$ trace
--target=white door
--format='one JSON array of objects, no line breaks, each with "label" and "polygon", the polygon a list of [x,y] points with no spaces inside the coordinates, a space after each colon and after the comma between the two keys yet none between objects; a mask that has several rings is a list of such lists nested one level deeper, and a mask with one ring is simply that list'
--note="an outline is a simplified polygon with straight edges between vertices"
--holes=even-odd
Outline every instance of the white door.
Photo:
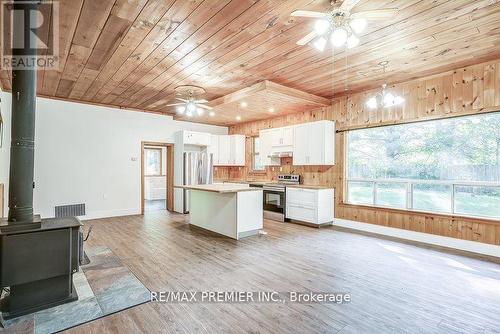
[{"label": "white door", "polygon": [[293,152],[293,165],[306,165],[309,152],[309,133],[307,124],[302,124],[295,127],[294,145]]}]

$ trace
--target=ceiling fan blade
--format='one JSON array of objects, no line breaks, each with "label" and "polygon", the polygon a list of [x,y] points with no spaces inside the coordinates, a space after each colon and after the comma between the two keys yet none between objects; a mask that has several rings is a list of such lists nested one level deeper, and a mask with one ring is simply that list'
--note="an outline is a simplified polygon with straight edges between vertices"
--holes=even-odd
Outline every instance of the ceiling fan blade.
[{"label": "ceiling fan blade", "polygon": [[213,108],[209,106],[201,104],[197,104],[197,107],[204,108],[202,109],[212,110]]},{"label": "ceiling fan blade", "polygon": [[290,14],[291,16],[298,17],[318,18],[322,18],[326,16],[327,14],[325,13],[312,11],[302,10],[296,10]]},{"label": "ceiling fan blade", "polygon": [[360,2],[362,0],[344,0],[339,8],[342,11],[344,11],[348,12]]},{"label": "ceiling fan blade", "polygon": [[354,19],[355,18],[363,18],[369,20],[381,20],[391,18],[395,16],[398,12],[398,9],[381,9],[377,10],[371,10],[358,12],[351,14],[350,18]]},{"label": "ceiling fan blade", "polygon": [[199,100],[195,100],[192,102],[197,103],[205,103],[209,102],[205,99],[201,99]]},{"label": "ceiling fan blade", "polygon": [[165,106],[174,106],[185,105],[185,103],[175,103],[173,104],[169,104]]},{"label": "ceiling fan blade", "polygon": [[295,43],[298,45],[305,45],[315,38],[317,35],[317,34],[314,30],[307,35]]}]

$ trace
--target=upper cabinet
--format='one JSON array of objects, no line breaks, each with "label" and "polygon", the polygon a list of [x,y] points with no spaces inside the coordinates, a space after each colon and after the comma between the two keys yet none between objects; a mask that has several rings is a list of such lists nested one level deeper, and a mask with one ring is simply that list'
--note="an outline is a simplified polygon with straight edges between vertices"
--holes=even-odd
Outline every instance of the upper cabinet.
[{"label": "upper cabinet", "polygon": [[272,156],[273,150],[273,144],[276,140],[276,133],[275,129],[269,129],[267,130],[261,130],[259,133],[259,141],[260,149],[259,154],[261,157],[261,161],[263,165],[268,166],[280,166],[280,160],[279,156]]},{"label": "upper cabinet", "polygon": [[334,157],[335,153],[334,147],[335,141],[335,122],[325,120],[314,122],[301,124],[295,126],[293,153],[293,165],[334,165],[335,163]]},{"label": "upper cabinet", "polygon": [[208,148],[208,152],[213,154],[213,162],[214,166],[245,166],[245,135],[214,135],[211,139],[212,144]]},{"label": "upper cabinet", "polygon": [[211,142],[209,146],[207,148],[207,152],[208,154],[212,154],[213,164],[216,165],[218,164],[219,158],[219,148],[218,150],[219,145],[218,143],[219,139],[219,135],[211,135]]},{"label": "upper cabinet", "polygon": [[267,129],[259,131],[261,162],[267,166],[278,166],[281,164],[280,157],[293,156],[293,165],[334,165],[335,122],[324,120],[315,122],[307,123],[279,128]]},{"label": "upper cabinet", "polygon": [[185,145],[210,146],[211,142],[211,134],[207,133],[198,132],[192,131],[183,131],[183,141]]},{"label": "upper cabinet", "polygon": [[268,130],[272,132],[272,147],[278,147],[276,148],[289,146],[291,148],[293,147],[294,141],[294,127],[290,126],[289,127],[285,127],[272,129]]},{"label": "upper cabinet", "polygon": [[230,161],[231,165],[240,166],[245,166],[245,136],[243,135],[231,135],[230,138]]}]

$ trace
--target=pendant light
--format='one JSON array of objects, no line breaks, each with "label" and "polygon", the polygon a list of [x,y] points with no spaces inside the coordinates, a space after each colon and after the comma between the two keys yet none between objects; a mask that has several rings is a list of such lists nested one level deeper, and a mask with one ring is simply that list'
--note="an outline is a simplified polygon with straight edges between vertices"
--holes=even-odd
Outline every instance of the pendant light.
[{"label": "pendant light", "polygon": [[[386,108],[403,104],[406,100],[401,96],[397,95],[387,90],[387,78],[385,78],[385,82],[382,86],[382,89],[373,96],[368,99],[365,104],[369,109]],[[387,64],[388,66],[388,61],[383,61],[378,64],[383,67],[383,72],[385,77],[386,70]]]}]

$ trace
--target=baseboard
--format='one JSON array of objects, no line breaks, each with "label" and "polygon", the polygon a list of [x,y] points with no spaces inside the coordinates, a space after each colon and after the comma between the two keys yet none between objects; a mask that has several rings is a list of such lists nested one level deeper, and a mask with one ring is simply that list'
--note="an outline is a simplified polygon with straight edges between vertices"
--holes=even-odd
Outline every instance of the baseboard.
[{"label": "baseboard", "polygon": [[403,239],[433,245],[461,250],[464,251],[500,258],[500,246],[465,240],[430,234],[412,231],[384,226],[341,219],[335,219],[333,225],[366,232]]},{"label": "baseboard", "polygon": [[119,209],[117,210],[111,210],[93,211],[89,212],[84,216],[79,217],[81,221],[96,219],[107,218],[123,216],[137,215],[141,214],[140,209]]}]

